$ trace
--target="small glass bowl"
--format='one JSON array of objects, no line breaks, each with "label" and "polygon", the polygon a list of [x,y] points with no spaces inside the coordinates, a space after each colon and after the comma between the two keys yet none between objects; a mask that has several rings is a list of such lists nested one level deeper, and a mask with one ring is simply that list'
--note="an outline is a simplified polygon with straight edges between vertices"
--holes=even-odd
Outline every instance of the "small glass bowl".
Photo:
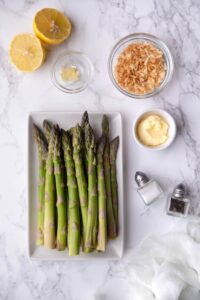
[{"label": "small glass bowl", "polygon": [[[169,83],[172,77],[174,69],[174,63],[172,55],[169,49],[165,43],[158,38],[152,35],[144,33],[136,33],[127,36],[123,38],[118,42],[115,45],[111,51],[108,61],[108,69],[110,78],[115,87],[121,92],[127,96],[138,99],[142,99],[146,98],[151,97],[163,90],[165,86]],[[159,87],[155,89],[151,92],[144,94],[137,94],[131,93],[127,91],[120,86],[115,78],[115,68],[118,57],[122,52],[129,44],[138,43],[140,42],[146,42],[154,45],[154,46],[162,51],[164,56],[166,67],[166,74],[164,79]]]},{"label": "small glass bowl", "polygon": [[[89,58],[84,54],[80,52],[73,51],[69,51],[64,53],[59,56],[53,65],[51,73],[52,82],[57,88],[66,93],[77,93],[83,91],[88,85],[91,80],[93,73],[93,66]],[[79,73],[79,79],[75,81],[64,81],[61,76],[61,71],[63,67],[76,67]]]}]

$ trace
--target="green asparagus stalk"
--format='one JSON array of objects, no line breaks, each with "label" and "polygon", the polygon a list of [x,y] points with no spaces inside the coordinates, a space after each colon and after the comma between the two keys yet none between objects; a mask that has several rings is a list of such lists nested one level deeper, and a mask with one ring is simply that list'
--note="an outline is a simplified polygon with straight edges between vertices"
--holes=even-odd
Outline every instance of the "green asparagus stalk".
[{"label": "green asparagus stalk", "polygon": [[66,248],[67,238],[67,212],[66,195],[65,180],[63,171],[62,167],[63,165],[62,157],[61,140],[60,129],[59,129],[58,125],[54,128],[53,132],[54,136],[54,144],[55,142],[54,149],[53,161],[54,163],[54,171],[56,187],[57,201],[56,205],[57,207],[57,249],[59,250],[63,250]]},{"label": "green asparagus stalk", "polygon": [[48,142],[49,144],[50,140],[52,127],[52,125],[48,120],[44,120],[43,123],[43,128],[46,139]]},{"label": "green asparagus stalk", "polygon": [[78,187],[80,203],[81,212],[82,220],[82,227],[83,247],[83,251],[85,247],[85,245],[86,229],[87,225],[88,203],[88,199],[87,182],[85,174],[84,169],[82,154],[83,143],[82,138],[82,132],[81,127],[78,125],[73,129],[72,134],[73,155],[73,157],[75,165],[75,170]]},{"label": "green asparagus stalk", "polygon": [[46,163],[46,168],[45,189],[45,201],[44,206],[45,204],[44,223],[44,246],[51,249],[55,248],[56,244],[56,198],[55,181],[54,172],[53,153],[55,140],[54,139],[54,135],[53,131],[56,129],[53,127],[50,138],[49,142],[48,153]]},{"label": "green asparagus stalk", "polygon": [[80,244],[80,209],[78,189],[76,177],[75,172],[75,168],[73,158],[72,147],[69,133],[62,130],[62,143],[64,154],[65,163],[67,172],[68,199],[68,242],[69,254],[70,256],[77,255],[79,254]]},{"label": "green asparagus stalk", "polygon": [[106,115],[104,115],[102,121],[102,132],[103,134],[106,138],[106,144],[105,146],[103,160],[104,158],[104,173],[105,177],[106,193],[106,203],[107,211],[106,209],[107,217],[107,225],[108,237],[114,239],[112,238],[116,238],[117,234],[116,229],[116,225],[114,216],[112,199],[111,180],[111,174],[110,159],[110,155],[109,136],[109,121]]},{"label": "green asparagus stalk", "polygon": [[107,232],[106,211],[106,192],[105,179],[104,172],[103,155],[106,142],[106,138],[103,134],[98,143],[97,152],[97,170],[98,190],[98,221],[99,225],[98,226],[98,230],[97,251],[105,251],[106,247],[107,239]]},{"label": "green asparagus stalk", "polygon": [[89,123],[85,126],[85,143],[87,151],[88,165],[88,216],[86,234],[85,248],[86,246],[85,252],[89,252],[92,250],[96,248],[97,241],[98,211],[98,205],[97,184],[97,180],[96,157],[96,144],[94,134],[92,128]]},{"label": "green asparagus stalk", "polygon": [[43,245],[44,241],[44,206],[45,186],[45,180],[46,164],[46,160],[48,151],[48,147],[47,143],[43,134],[38,127],[34,124],[33,125],[33,132],[34,136],[37,146],[38,150],[39,166],[39,170],[38,191],[38,208],[37,215],[38,213],[37,220],[37,225],[36,244],[39,245]]},{"label": "green asparagus stalk", "polygon": [[82,133],[83,141],[83,146],[82,153],[84,165],[86,177],[87,181],[88,179],[88,161],[86,145],[85,128],[89,122],[89,117],[87,112],[86,110],[83,114],[81,122]]},{"label": "green asparagus stalk", "polygon": [[117,178],[116,165],[116,161],[117,153],[119,145],[119,137],[115,137],[110,143],[110,158],[111,176],[111,184],[112,196],[114,215],[115,219],[116,229],[118,231],[118,192]]}]

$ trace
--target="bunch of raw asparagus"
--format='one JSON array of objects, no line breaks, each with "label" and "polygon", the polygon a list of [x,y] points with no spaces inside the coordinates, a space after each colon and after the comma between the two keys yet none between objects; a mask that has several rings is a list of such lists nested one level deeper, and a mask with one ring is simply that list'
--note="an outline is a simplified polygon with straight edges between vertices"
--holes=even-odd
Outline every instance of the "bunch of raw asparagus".
[{"label": "bunch of raw asparagus", "polygon": [[108,238],[113,239],[117,237],[118,231],[118,198],[116,164],[116,159],[119,142],[119,136],[109,142],[109,122],[106,115],[103,116],[102,123],[102,135],[96,143],[94,132],[89,122],[88,112],[84,112],[81,123],[67,131],[60,129],[58,125],[52,124],[45,119],[43,123],[43,132],[34,123],[33,128],[34,135],[38,150],[39,160],[38,205],[37,236],[37,245],[43,245],[48,248],[60,250],[65,250],[68,246],[69,256],[78,255],[81,245],[83,253],[88,253],[95,250],[100,251],[105,251]]}]

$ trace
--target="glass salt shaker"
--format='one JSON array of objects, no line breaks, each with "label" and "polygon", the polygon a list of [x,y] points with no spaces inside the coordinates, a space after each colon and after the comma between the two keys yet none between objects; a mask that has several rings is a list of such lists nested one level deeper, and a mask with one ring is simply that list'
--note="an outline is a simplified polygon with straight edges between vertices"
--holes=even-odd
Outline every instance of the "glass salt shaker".
[{"label": "glass salt shaker", "polygon": [[178,184],[174,189],[173,193],[168,196],[167,203],[167,214],[175,216],[184,217],[185,217],[188,215],[190,203],[190,199],[189,199],[184,195],[186,195],[186,191],[185,186],[181,183],[182,184]]},{"label": "glass salt shaker", "polygon": [[163,192],[160,186],[155,180],[151,179],[149,179],[147,175],[145,173],[138,171],[137,171],[135,175],[135,180],[138,186],[138,188],[137,190],[140,196],[143,200],[146,205],[149,205],[156,200],[162,197],[163,193]]}]

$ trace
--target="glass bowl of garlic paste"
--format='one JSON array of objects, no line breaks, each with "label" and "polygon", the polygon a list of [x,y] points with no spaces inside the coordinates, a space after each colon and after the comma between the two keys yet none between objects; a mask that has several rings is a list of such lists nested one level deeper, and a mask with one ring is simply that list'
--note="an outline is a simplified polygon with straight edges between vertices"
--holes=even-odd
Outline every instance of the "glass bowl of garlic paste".
[{"label": "glass bowl of garlic paste", "polygon": [[90,82],[92,78],[93,72],[93,65],[89,58],[84,54],[80,52],[76,51],[69,51],[61,54],[56,60],[53,65],[51,72],[51,78],[54,85],[60,90],[66,93],[71,93],[69,94],[77,93],[83,91],[87,87]]}]

